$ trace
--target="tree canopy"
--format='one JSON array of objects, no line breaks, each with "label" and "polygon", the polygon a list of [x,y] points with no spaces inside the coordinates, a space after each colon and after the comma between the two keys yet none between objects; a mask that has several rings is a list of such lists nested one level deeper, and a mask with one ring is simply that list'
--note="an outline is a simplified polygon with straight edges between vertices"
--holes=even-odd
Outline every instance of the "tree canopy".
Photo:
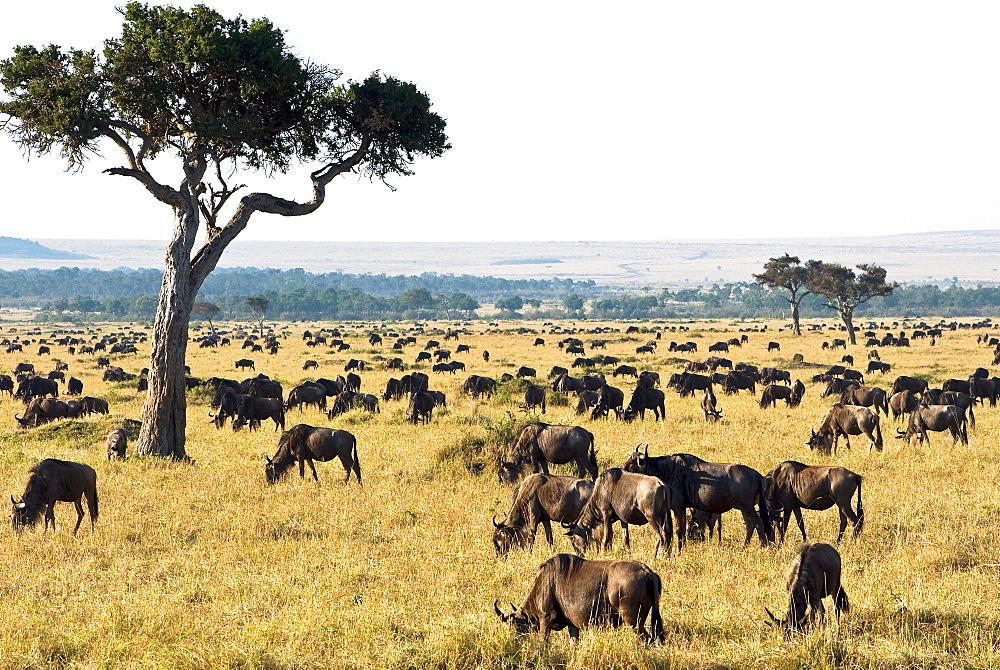
[{"label": "tree canopy", "polygon": [[813,293],[824,297],[826,306],[837,311],[847,327],[851,344],[857,344],[853,322],[854,311],[860,305],[877,296],[887,296],[900,286],[895,282],[890,284],[885,281],[887,274],[885,268],[871,264],[860,264],[856,266],[860,274],[840,264],[810,261],[809,274],[809,290]]},{"label": "tree canopy", "polygon": [[760,286],[770,288],[781,288],[789,292],[787,299],[792,308],[793,331],[797,335],[801,335],[799,319],[799,306],[803,298],[810,293],[808,286],[810,269],[812,261],[803,266],[799,258],[786,253],[784,256],[769,259],[765,265],[762,273],[753,275],[754,281]]}]

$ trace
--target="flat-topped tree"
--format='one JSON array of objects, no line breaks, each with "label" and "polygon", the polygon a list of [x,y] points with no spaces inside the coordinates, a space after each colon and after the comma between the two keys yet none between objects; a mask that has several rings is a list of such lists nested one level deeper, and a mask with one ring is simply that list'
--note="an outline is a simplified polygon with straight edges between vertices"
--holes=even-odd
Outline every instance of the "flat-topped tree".
[{"label": "flat-topped tree", "polygon": [[874,297],[890,295],[899,285],[895,282],[890,284],[885,281],[887,271],[880,266],[869,264],[860,264],[856,266],[860,273],[856,273],[851,269],[836,263],[826,263],[818,261],[808,261],[808,287],[812,293],[824,297],[826,306],[838,312],[848,330],[849,340],[852,345],[856,344],[856,338],[853,317],[856,307]]},{"label": "flat-topped tree", "polygon": [[258,332],[260,337],[264,338],[264,326],[263,321],[266,315],[269,305],[269,301],[265,298],[261,296],[246,297],[245,304],[250,311],[254,318],[258,323]]},{"label": "flat-topped tree", "polygon": [[815,261],[808,261],[806,265],[802,265],[799,258],[786,253],[784,256],[772,258],[764,265],[764,272],[753,275],[754,281],[761,287],[785,289],[789,294],[786,298],[792,309],[793,331],[795,335],[801,335],[799,311],[800,302],[811,292],[808,288],[808,264]]},{"label": "flat-topped tree", "polygon": [[[154,321],[148,392],[142,411],[142,427],[136,446],[137,453],[185,457],[186,406],[184,372],[188,322],[198,290],[225,250],[257,211],[291,217],[313,213],[325,202],[327,184],[338,175],[352,171],[383,181],[392,175],[409,175],[414,158],[440,156],[448,147],[444,120],[430,109],[430,101],[415,85],[376,73],[359,82],[337,83],[340,71],[301,59],[290,51],[281,32],[266,19],[228,19],[202,4],[189,9],[130,3],[120,10],[124,19],[121,38],[107,40],[103,51],[20,46],[0,66],[2,128],[27,152],[41,155],[57,150],[72,168],[80,168],[109,141],[124,154],[124,164],[104,170],[107,174],[131,178],[173,211],[173,232],[166,249],[165,269]],[[234,197],[243,187],[233,177],[242,170],[281,172],[301,163],[314,163],[311,199],[302,203],[261,192]],[[155,178],[147,161],[165,155],[176,157],[179,170],[173,183]],[[196,248],[199,232],[205,239]]]}]

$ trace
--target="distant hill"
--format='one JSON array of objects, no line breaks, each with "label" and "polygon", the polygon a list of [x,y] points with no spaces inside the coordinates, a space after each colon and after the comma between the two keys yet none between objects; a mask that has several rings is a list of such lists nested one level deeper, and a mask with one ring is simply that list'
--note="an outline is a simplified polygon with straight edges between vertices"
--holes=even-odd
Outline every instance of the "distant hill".
[{"label": "distant hill", "polygon": [[62,251],[50,248],[33,241],[19,238],[0,236],[0,258],[35,259],[67,260],[78,259],[92,258],[86,255]]}]

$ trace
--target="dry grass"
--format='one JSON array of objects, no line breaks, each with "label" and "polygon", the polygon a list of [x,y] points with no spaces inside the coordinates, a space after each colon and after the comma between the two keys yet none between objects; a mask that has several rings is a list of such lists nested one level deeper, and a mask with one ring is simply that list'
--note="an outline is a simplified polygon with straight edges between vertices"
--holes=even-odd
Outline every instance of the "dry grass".
[{"label": "dry grass", "polygon": [[[5,397],[0,403],[0,476],[12,493],[21,492],[29,465],[46,456],[86,462],[97,468],[102,513],[96,528],[71,537],[72,505],[57,506],[58,532],[0,533],[0,560],[5,566],[0,611],[9,623],[0,632],[0,668],[219,668],[464,668],[571,667],[710,668],[979,668],[1000,666],[1000,609],[995,602],[1000,559],[998,410],[984,408],[968,448],[936,435],[932,445],[913,449],[892,438],[894,427],[885,421],[886,451],[870,454],[862,441],[827,462],[807,450],[804,441],[829,404],[811,384],[801,408],[762,411],[748,395],[718,398],[725,418],[715,426],[704,423],[696,401],[667,393],[667,421],[631,424],[577,418],[570,407],[551,407],[546,421],[582,424],[596,434],[600,467],[617,466],[637,443],[649,443],[651,453],[691,452],[710,460],[742,462],[764,472],[785,459],[839,463],[863,475],[867,527],[861,539],[840,544],[853,612],[840,623],[788,643],[763,624],[763,607],[784,608],[783,578],[796,546],[744,549],[739,515],[726,515],[723,545],[694,544],[677,558],[652,560],[653,535],[642,527],[633,534],[633,557],[650,563],[664,581],[662,613],[668,629],[668,645],[647,650],[626,630],[585,632],[574,660],[564,633],[554,634],[551,645],[514,635],[492,617],[492,600],[521,602],[548,547],[498,560],[490,547],[491,514],[506,511],[511,489],[497,485],[489,459],[520,414],[515,403],[473,401],[457,394],[464,375],[432,375],[431,388],[447,391],[450,406],[427,427],[404,423],[402,403],[385,403],[377,418],[353,413],[329,422],[315,410],[289,413],[289,421],[343,427],[357,434],[365,485],[343,484],[340,463],[318,464],[321,484],[292,475],[274,487],[263,483],[263,454],[273,454],[277,437],[266,425],[257,433],[217,431],[209,424],[204,397],[190,400],[188,449],[193,465],[134,457],[115,464],[104,460],[103,436],[111,426],[138,416],[142,398],[126,385],[105,385],[92,359],[59,353],[91,394],[112,398],[113,417],[60,423],[37,430],[14,431],[13,413],[23,407]],[[946,334],[933,349],[921,341],[908,350],[882,350],[894,373],[923,373],[933,382],[966,375],[992,358],[968,330]],[[543,371],[572,362],[546,333],[547,346],[532,348],[533,335],[485,333],[476,324],[471,353],[457,356],[472,372],[498,377],[524,363]],[[732,359],[783,366],[798,352],[809,362],[833,364],[841,357],[819,349],[826,335],[750,334],[750,344],[732,353]],[[321,362],[318,376],[335,377],[351,354],[306,349],[297,324],[279,355],[254,354],[258,369],[291,385],[306,377],[300,365],[307,357]],[[238,377],[231,365],[243,353],[233,348],[188,351],[194,375]],[[836,513],[805,513],[811,540],[833,542],[836,536]],[[667,375],[679,368],[664,348],[635,364]],[[581,338],[610,340],[606,354],[631,357],[638,343],[616,334]],[[45,371],[50,364],[30,354],[0,354],[0,370],[26,359]],[[364,390],[379,393],[389,375],[378,371],[363,373]],[[703,350],[721,334],[696,331],[664,338],[699,341]],[[134,373],[146,364],[142,357],[125,357],[116,362]],[[370,349],[360,332],[348,340],[356,349]],[[780,356],[765,353],[771,339],[782,342]],[[738,324],[692,324],[692,328],[735,328]],[[799,368],[792,374],[808,380],[814,368]],[[402,357],[411,364],[417,351],[411,346]],[[864,348],[851,349],[861,368]],[[556,551],[571,550],[558,535]]]}]

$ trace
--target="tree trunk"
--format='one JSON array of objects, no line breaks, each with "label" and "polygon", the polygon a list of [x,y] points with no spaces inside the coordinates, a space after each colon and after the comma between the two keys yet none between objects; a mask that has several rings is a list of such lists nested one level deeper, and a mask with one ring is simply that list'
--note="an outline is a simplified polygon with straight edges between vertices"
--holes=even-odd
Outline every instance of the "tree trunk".
[{"label": "tree trunk", "polygon": [[856,338],[855,328],[853,324],[853,309],[845,309],[840,312],[843,321],[848,331],[849,341],[851,345],[857,345]]},{"label": "tree trunk", "polygon": [[149,369],[149,386],[141,414],[142,424],[135,452],[145,455],[165,456],[179,459],[185,458],[186,406],[185,362],[190,314],[200,286],[192,286],[190,251],[193,245],[198,222],[196,213],[179,211],[175,214],[176,222],[174,237],[167,247],[165,268],[151,337],[152,345]]},{"label": "tree trunk", "polygon": [[800,322],[799,311],[799,302],[790,300],[792,308],[793,334],[797,336],[801,336]]}]

